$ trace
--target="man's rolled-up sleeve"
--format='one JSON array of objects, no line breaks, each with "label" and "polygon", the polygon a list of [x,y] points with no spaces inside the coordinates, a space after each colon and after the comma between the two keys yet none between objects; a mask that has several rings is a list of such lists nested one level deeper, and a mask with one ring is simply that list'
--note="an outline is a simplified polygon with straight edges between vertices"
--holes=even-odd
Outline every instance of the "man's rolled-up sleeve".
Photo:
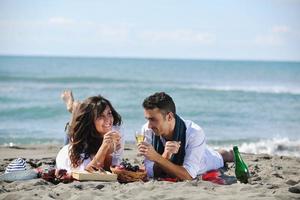
[{"label": "man's rolled-up sleeve", "polygon": [[200,173],[205,172],[205,164],[204,159],[203,159],[206,146],[205,137],[203,134],[199,134],[195,133],[189,137],[189,141],[187,141],[187,144],[185,153],[185,157],[184,161],[183,166],[187,171],[193,179]]}]

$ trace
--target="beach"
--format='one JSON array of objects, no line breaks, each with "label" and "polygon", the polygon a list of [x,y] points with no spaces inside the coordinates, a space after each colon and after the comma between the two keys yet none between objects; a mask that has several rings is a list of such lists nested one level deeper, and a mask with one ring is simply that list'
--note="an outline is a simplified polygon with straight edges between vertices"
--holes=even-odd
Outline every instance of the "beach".
[{"label": "beach", "polygon": [[101,198],[114,199],[269,199],[299,199],[300,182],[300,141],[299,137],[300,117],[298,110],[300,104],[299,73],[300,62],[270,62],[248,61],[203,60],[112,58],[40,57],[0,56],[0,120],[0,173],[4,173],[6,167],[14,159],[20,157],[25,159],[29,168],[47,168],[55,166],[55,158],[63,142],[65,124],[70,120],[70,115],[60,97],[61,92],[67,89],[72,89],[75,99],[83,101],[87,97],[100,94],[109,99],[122,117],[123,134],[126,144],[124,157],[134,161],[138,151],[133,143],[134,134],[145,122],[142,105],[144,98],[155,92],[164,91],[171,95],[176,103],[176,113],[184,119],[193,121],[203,128],[209,147],[216,148],[232,149],[232,145],[237,145],[249,167],[252,177],[249,184],[243,184],[236,182],[233,163],[229,163],[227,168],[223,169],[224,175],[227,185],[220,185],[200,179],[183,182],[170,182],[153,180],[123,184],[116,182],[74,182],[66,184],[62,183],[55,185],[40,178],[25,181],[1,182],[0,199],[97,199]]},{"label": "beach", "polygon": [[[178,182],[173,182],[150,180],[147,182],[136,182],[125,184],[121,184],[117,182],[86,181],[84,182],[74,181],[70,183],[60,183],[55,185],[40,178],[28,180],[9,182],[1,181],[0,199],[85,199],[134,199],[212,199],[277,199],[300,199],[300,157],[277,156],[273,156],[266,154],[242,154],[244,161],[248,164],[251,177],[249,184],[244,184],[233,181],[226,185],[220,185],[208,181],[198,180]],[[26,159],[27,165],[30,168],[38,167],[43,168],[54,165],[56,155],[61,147],[61,145],[28,145],[8,147],[0,146],[0,174],[4,173],[6,166],[14,159],[20,157]],[[125,149],[124,158],[128,158],[133,161],[136,157],[137,151],[135,144],[126,144]],[[224,173],[225,177],[234,177],[234,168],[233,163],[229,163]]]},{"label": "beach", "polygon": [[[300,0],[272,1],[190,1],[186,3],[179,1],[129,1],[22,1],[0,0],[0,199],[78,199],[183,200],[204,199],[213,200],[300,199],[300,4]],[[158,179],[147,178],[146,170],[152,165],[143,166],[143,156],[158,163],[153,167]],[[224,150],[220,155],[207,150],[205,145],[215,150]],[[84,163],[78,162],[81,155],[93,161]],[[136,146],[142,141],[153,145],[154,150],[147,145]],[[71,172],[70,163],[66,158],[69,152],[72,167],[78,167]],[[63,144],[73,144],[72,149],[64,148]],[[184,169],[167,162],[164,158],[169,159],[173,164],[182,165]],[[177,181],[191,177],[195,178],[190,181]],[[236,146],[243,157],[239,163],[239,155]],[[234,158],[229,152],[234,149]],[[153,150],[163,155],[158,156]]]}]

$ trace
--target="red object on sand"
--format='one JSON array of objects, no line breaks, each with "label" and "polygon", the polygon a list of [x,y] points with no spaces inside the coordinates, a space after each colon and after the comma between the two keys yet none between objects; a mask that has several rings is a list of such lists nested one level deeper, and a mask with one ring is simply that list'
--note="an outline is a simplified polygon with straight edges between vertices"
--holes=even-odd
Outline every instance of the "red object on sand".
[{"label": "red object on sand", "polygon": [[218,184],[223,185],[225,184],[225,180],[219,176],[221,176],[221,175],[220,171],[216,170],[211,170],[213,171],[209,171],[203,174],[202,176],[202,180],[207,181],[208,181]]},{"label": "red object on sand", "polygon": [[[202,180],[207,181],[213,182],[213,183],[221,185],[225,185],[226,183],[226,181],[220,176],[222,175],[220,171],[218,170],[212,170],[207,172],[201,175],[202,179]],[[178,182],[178,179],[176,178],[160,178],[157,180],[161,181],[176,182]]]},{"label": "red object on sand", "polygon": [[178,182],[178,179],[176,178],[161,178],[158,180],[163,181],[174,182]]},{"label": "red object on sand", "polygon": [[66,183],[72,182],[73,180],[72,176],[66,172],[68,171],[64,169],[55,169],[53,168],[46,172],[40,169],[38,170],[42,179],[43,179],[54,184],[57,184],[61,182]]}]

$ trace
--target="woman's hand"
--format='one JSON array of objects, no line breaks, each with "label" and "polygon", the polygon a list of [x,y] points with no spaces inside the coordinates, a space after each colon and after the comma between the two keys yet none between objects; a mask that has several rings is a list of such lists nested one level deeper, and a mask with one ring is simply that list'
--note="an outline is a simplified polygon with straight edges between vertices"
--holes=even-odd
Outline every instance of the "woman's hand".
[{"label": "woman's hand", "polygon": [[[111,131],[109,132],[108,132],[104,135],[103,140],[101,147],[109,149],[111,153],[112,152],[118,150],[121,148],[121,138],[119,132],[115,131]],[[115,150],[114,148],[115,146]]]},{"label": "woman's hand", "polygon": [[93,159],[85,168],[85,170],[89,172],[93,172],[97,171],[104,166],[99,162],[97,162],[97,161]]},{"label": "woman's hand", "polygon": [[[106,164],[105,161],[108,157],[111,157],[111,153],[121,148],[121,138],[119,133],[115,131],[108,131],[103,137],[102,145],[101,146],[91,162],[87,165],[85,169],[90,172],[96,171],[105,167],[106,167],[107,162]],[[114,146],[116,147],[114,150]],[[114,144],[115,142],[115,146]]]}]

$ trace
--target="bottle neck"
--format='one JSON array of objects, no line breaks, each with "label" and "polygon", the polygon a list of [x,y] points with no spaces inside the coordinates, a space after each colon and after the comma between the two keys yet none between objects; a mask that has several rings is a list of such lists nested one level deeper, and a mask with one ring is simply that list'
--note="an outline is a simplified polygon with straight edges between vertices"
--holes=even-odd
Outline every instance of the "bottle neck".
[{"label": "bottle neck", "polygon": [[241,157],[237,146],[234,146],[233,148],[234,154],[234,158],[236,162],[241,161]]}]

